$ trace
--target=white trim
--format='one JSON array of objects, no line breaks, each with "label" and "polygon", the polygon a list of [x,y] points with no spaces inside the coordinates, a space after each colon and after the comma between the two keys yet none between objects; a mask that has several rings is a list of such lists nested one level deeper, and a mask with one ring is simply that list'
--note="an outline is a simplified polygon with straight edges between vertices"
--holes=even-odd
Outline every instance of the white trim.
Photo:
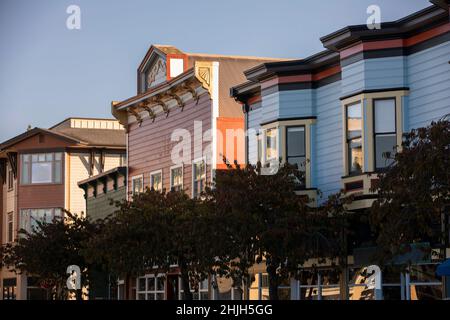
[{"label": "white trim", "polygon": [[158,170],[157,170],[150,172],[149,176],[150,178],[150,183],[149,187],[151,188],[153,184],[153,175],[160,174],[161,176],[161,191],[160,189],[161,193],[164,188],[163,183],[163,171],[164,170],[160,169]]},{"label": "white trim", "polygon": [[170,171],[169,182],[170,190],[168,191],[172,190],[173,185],[172,184],[172,170],[176,169],[181,167],[182,169],[181,189],[183,190],[184,188],[184,163],[180,165],[174,165],[170,167]]},{"label": "white trim", "polygon": [[203,161],[204,163],[205,184],[206,186],[207,168],[206,157],[204,156],[201,157],[193,160],[191,167],[192,172],[191,177],[191,197],[194,198],[194,184],[195,180],[194,173],[194,168],[196,164]]},{"label": "white trim", "polygon": [[136,175],[132,177],[131,178],[131,191],[133,196],[134,194],[134,181],[140,179],[142,179],[142,188],[141,192],[145,191],[144,190],[144,175],[142,174],[138,175]]},{"label": "white trim", "polygon": [[[145,295],[145,299],[143,300],[154,300],[152,299],[147,299],[147,298],[149,294],[153,294],[154,296],[157,294],[163,294],[163,300],[167,299],[166,293],[167,285],[167,278],[165,274],[163,273],[160,273],[156,274],[147,274],[143,276],[139,277],[136,277],[136,300],[138,300],[139,294],[143,294]],[[158,290],[157,287],[157,278],[159,278],[163,279],[164,283],[164,289],[162,290]],[[155,289],[150,291],[148,287],[148,279],[149,279],[152,278],[155,283],[154,282],[155,288]],[[145,279],[145,290],[140,292],[139,287],[139,280],[141,279]]]},{"label": "white trim", "polygon": [[213,175],[213,170],[217,168],[217,151],[218,153],[217,146],[217,119],[219,116],[219,62],[215,61],[212,64],[211,100],[212,100],[212,129],[211,127],[212,132],[211,169]]}]

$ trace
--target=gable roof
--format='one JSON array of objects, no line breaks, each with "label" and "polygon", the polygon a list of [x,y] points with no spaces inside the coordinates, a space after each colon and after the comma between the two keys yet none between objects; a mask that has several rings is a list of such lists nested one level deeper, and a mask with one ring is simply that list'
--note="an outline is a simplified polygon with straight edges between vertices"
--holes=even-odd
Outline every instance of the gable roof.
[{"label": "gable roof", "polygon": [[117,148],[126,149],[126,138],[124,130],[100,129],[80,128],[60,127],[54,126],[49,129],[40,128],[36,127],[14,137],[0,144],[0,152],[36,135],[41,134],[46,134],[65,141],[75,146],[86,147],[94,147]]}]

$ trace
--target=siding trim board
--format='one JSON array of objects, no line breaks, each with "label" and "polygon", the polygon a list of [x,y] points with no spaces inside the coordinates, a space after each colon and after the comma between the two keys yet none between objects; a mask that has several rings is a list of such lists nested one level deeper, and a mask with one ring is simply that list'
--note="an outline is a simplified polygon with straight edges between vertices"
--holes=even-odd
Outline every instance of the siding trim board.
[{"label": "siding trim board", "polygon": [[379,93],[397,91],[408,91],[411,89],[408,87],[397,87],[399,88],[395,88],[377,89],[363,90],[353,93],[343,96],[339,98],[341,101],[359,95],[364,94],[375,93]]},{"label": "siding trim board", "polygon": [[445,32],[447,33],[442,34],[409,47],[407,46],[401,46],[393,48],[386,48],[374,50],[368,50],[360,51],[344,57],[341,61],[341,66],[344,67],[362,60],[369,59],[383,58],[387,57],[406,56],[411,55],[416,53],[436,46],[443,43],[450,41],[450,32]]}]

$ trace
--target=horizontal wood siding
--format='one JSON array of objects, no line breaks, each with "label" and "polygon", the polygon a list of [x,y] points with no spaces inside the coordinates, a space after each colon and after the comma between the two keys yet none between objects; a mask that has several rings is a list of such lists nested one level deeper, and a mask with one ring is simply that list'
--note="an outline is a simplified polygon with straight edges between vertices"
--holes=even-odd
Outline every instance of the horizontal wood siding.
[{"label": "horizontal wood siding", "polygon": [[409,128],[415,128],[425,126],[434,120],[438,120],[443,116],[450,113],[450,41],[437,46],[408,56],[407,60],[408,72],[407,70],[408,81],[408,85],[410,89],[410,94],[408,98],[408,119]]},{"label": "horizontal wood siding", "polygon": [[399,57],[392,57],[373,59],[362,60],[349,65],[342,68],[342,95],[344,96],[364,90],[406,87],[406,58],[401,56]]},{"label": "horizontal wood siding", "polygon": [[[201,121],[203,134],[211,128],[211,101],[208,94],[204,94],[200,98],[197,105],[194,100],[187,102],[182,112],[181,109],[172,109],[168,117],[164,115],[159,115],[154,122],[147,117],[140,126],[136,122],[130,126],[128,148],[129,173],[128,182],[131,190],[131,180],[134,176],[144,174],[144,186],[149,186],[150,182],[150,172],[163,169],[163,188],[170,189],[170,167],[174,165],[171,159],[172,148],[180,142],[171,142],[172,132],[177,129],[183,129],[188,130],[191,134],[191,157],[194,161],[194,121]],[[191,195],[192,179],[192,163],[188,163],[184,165],[184,176],[183,183],[186,191]],[[207,166],[207,181],[211,180],[211,166]],[[203,141],[203,149],[205,150],[211,145],[211,141]]]},{"label": "horizontal wood siding", "polygon": [[[248,163],[252,164],[256,164],[258,160],[257,138],[256,134],[260,131],[260,125],[262,117],[262,109],[263,108],[259,107],[254,110],[248,112],[248,124],[247,122],[248,129],[255,129],[253,130],[248,130],[248,149],[247,147],[248,156],[247,154]],[[261,104],[258,101],[255,106]]]},{"label": "horizontal wood siding", "polygon": [[281,109],[279,111],[278,118],[308,117],[313,116],[313,94],[314,90],[310,89],[304,90],[296,90],[282,91],[279,96]]},{"label": "horizontal wood siding", "polygon": [[314,142],[312,146],[314,158],[312,164],[312,187],[316,187],[322,191],[324,200],[332,193],[339,191],[341,184],[341,178],[343,170],[342,153],[343,155],[342,134],[342,110],[339,98],[341,91],[341,83],[339,81],[317,89],[315,95],[315,104],[317,119],[313,132],[315,133]]}]

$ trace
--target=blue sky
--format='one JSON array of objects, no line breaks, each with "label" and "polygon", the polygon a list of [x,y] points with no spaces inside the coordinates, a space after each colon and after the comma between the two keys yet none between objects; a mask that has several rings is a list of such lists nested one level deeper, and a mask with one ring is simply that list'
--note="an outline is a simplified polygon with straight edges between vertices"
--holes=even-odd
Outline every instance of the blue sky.
[{"label": "blue sky", "polygon": [[[0,142],[25,131],[28,125],[46,128],[70,116],[97,117],[110,117],[110,101],[121,100],[136,94],[136,68],[152,43],[173,45],[186,52],[229,54],[292,58],[304,58],[323,49],[319,38],[349,24],[364,24],[367,18],[366,9],[370,4],[380,5],[383,22],[398,19],[430,5],[427,0],[271,0],[173,0],[169,1],[139,0],[27,0],[0,0]],[[70,30],[66,28],[67,8],[71,3],[81,7],[81,30]]]}]

